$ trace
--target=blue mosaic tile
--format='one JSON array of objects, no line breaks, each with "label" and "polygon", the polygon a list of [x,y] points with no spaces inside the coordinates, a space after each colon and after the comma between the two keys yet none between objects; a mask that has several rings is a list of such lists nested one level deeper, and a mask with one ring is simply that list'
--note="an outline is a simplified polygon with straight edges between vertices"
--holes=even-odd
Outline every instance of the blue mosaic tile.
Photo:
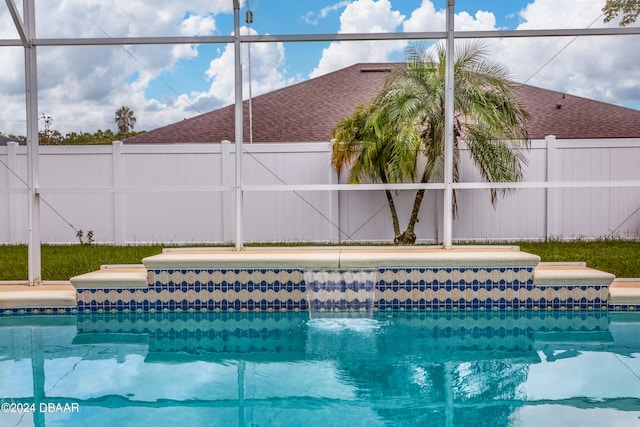
[{"label": "blue mosaic tile", "polygon": [[[132,296],[131,302],[111,295],[124,295],[124,290],[91,290],[89,297],[86,290],[78,290],[78,296],[85,300],[78,302],[78,308],[82,310],[222,310],[294,310],[307,309],[307,300],[303,297],[299,300],[287,298],[285,294],[295,292],[306,292],[307,285],[313,287],[302,280],[299,284],[291,280],[276,280],[271,285],[262,280],[249,279],[245,282],[220,280],[219,284],[211,280],[202,283],[199,279],[192,283],[187,283],[181,276],[178,284],[168,279],[166,284],[157,280],[144,290],[128,290]],[[423,297],[406,297],[406,292],[440,292],[444,289],[447,293],[498,289],[503,292],[509,289],[516,291],[534,291],[532,279],[521,281],[517,279],[508,284],[504,278],[494,279],[494,271],[517,273],[523,271],[533,274],[533,268],[502,268],[439,268],[400,268],[378,269],[379,275],[392,271],[404,275],[411,274],[413,279],[379,281],[377,292],[403,293],[403,298],[391,298],[391,302],[381,298],[376,301],[376,307],[381,310],[391,309],[398,310],[485,309],[541,308],[562,309],[576,308],[591,309],[608,303],[598,298],[590,301],[572,296],[564,299],[557,297],[547,300],[543,297],[539,302],[527,297],[510,299],[502,298],[484,300],[446,297],[444,301],[430,301]],[[218,301],[204,298],[191,301],[187,299],[164,301],[155,296],[162,292],[185,293],[192,290],[203,293],[220,292],[237,292],[263,293],[269,290],[284,293],[278,300],[270,301],[259,298],[242,301],[234,299]],[[574,287],[539,287],[557,292],[574,292],[595,288],[586,286]],[[460,280],[456,282],[450,279],[442,281],[433,276],[443,271],[451,274],[455,272],[460,274]],[[194,270],[195,274],[231,273],[238,274],[243,270]],[[487,278],[468,280],[469,275],[464,272],[485,273]],[[301,270],[289,269],[285,270],[273,269],[271,273],[302,273]],[[267,274],[269,270],[244,270],[248,274]],[[183,275],[190,273],[184,270],[153,271],[159,273],[178,272]],[[415,277],[416,269],[420,275],[429,274],[434,280]],[[90,300],[102,295],[105,302],[100,304]],[[344,283],[335,283],[335,287],[345,288]],[[374,287],[374,282],[368,282],[365,286]]]}]

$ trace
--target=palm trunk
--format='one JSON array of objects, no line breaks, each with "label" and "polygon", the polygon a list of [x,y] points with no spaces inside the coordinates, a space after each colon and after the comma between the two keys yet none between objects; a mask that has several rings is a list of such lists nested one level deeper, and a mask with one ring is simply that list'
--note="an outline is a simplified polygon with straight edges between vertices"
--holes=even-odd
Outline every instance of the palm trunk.
[{"label": "palm trunk", "polygon": [[417,191],[417,192],[415,197],[411,215],[406,231],[404,232],[405,240],[407,244],[414,244],[416,240],[415,229],[415,225],[418,221],[419,212],[424,196],[425,192],[424,188]]},{"label": "palm trunk", "polygon": [[[393,196],[390,190],[385,190],[389,208],[391,213],[394,232],[394,243],[397,243],[397,241],[400,237],[400,233],[401,235],[397,212],[394,201]],[[384,184],[389,183],[384,170],[381,166],[380,174],[381,180]]]},{"label": "palm trunk", "polygon": [[401,233],[399,223],[398,217],[395,205],[392,194],[390,190],[385,190],[387,198],[389,208],[391,213],[393,225],[394,233],[394,243],[399,238]]},{"label": "palm trunk", "polygon": [[[416,194],[410,218],[408,223],[407,228],[398,239],[397,243],[405,245],[410,245],[415,244],[416,239],[415,230],[415,225],[418,221],[419,213],[420,208],[424,197],[425,191],[424,189],[419,189]],[[428,182],[429,178],[429,172],[428,167],[426,167],[420,182],[424,183]]]}]

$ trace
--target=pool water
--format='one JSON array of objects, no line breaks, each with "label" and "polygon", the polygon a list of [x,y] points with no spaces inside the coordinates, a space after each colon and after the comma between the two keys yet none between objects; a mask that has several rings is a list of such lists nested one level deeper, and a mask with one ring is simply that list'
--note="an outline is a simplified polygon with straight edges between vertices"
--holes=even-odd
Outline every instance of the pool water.
[{"label": "pool water", "polygon": [[493,426],[640,426],[640,313],[495,311],[377,312],[370,318],[309,318],[308,313],[138,313],[19,316],[0,317],[0,426]]}]

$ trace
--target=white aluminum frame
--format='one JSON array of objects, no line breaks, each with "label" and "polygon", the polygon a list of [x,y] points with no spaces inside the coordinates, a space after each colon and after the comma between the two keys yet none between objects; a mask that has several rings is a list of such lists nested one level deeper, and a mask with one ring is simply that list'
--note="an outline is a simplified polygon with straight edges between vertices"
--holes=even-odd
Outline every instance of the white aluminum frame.
[{"label": "white aluminum frame", "polygon": [[[452,178],[453,116],[453,75],[450,71],[455,39],[483,38],[560,37],[622,35],[640,35],[640,27],[620,27],[573,29],[467,31],[454,31],[455,0],[447,0],[447,31],[398,33],[303,34],[259,35],[241,35],[239,29],[239,0],[233,0],[234,18],[234,36],[69,38],[36,38],[35,0],[23,0],[23,22],[13,0],[5,0],[20,39],[0,39],[0,47],[23,47],[25,52],[25,71],[27,124],[28,178],[28,221],[29,227],[28,276],[29,284],[34,285],[41,283],[40,195],[46,193],[110,192],[115,193],[140,192],[236,192],[236,250],[243,250],[243,191],[362,191],[390,189],[399,190],[432,189],[445,190],[444,216],[444,248],[452,248],[452,193],[454,189],[517,188],[635,187],[640,187],[640,181],[588,181],[584,182],[454,183]],[[305,42],[416,40],[447,40],[447,74],[445,164],[445,182],[425,184],[309,185],[242,185],[242,146],[243,142],[242,125],[242,75],[240,59],[240,47],[243,43]],[[157,45],[164,44],[227,44],[234,43],[236,91],[235,104],[236,172],[236,186],[131,188],[127,187],[93,188],[41,188],[39,184],[38,149],[37,46]],[[0,190],[0,194],[17,192],[10,189]]]},{"label": "white aluminum frame", "polygon": [[453,172],[454,150],[454,48],[455,41],[454,26],[455,17],[454,12],[455,0],[447,0],[446,23],[447,38],[446,43],[445,90],[445,117],[444,174],[443,225],[443,245],[444,249],[452,249],[453,214],[453,190],[454,176]]}]

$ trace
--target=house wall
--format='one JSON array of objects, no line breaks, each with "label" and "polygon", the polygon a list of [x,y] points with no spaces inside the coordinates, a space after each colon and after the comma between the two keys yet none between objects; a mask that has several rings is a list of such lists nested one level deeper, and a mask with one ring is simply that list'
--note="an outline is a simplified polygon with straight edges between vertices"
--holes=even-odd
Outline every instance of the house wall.
[{"label": "house wall", "polygon": [[[232,242],[235,237],[235,156],[233,144],[126,145],[115,143],[111,146],[40,147],[40,184],[42,196],[42,241],[53,243],[77,243],[76,230],[93,231],[97,241],[103,243],[181,243]],[[244,235],[247,242],[286,241],[390,241],[393,237],[391,219],[383,191],[255,191],[266,185],[334,184],[339,182],[330,168],[329,143],[288,143],[284,144],[246,144],[243,160],[245,193]],[[609,188],[521,188],[492,206],[488,189],[459,189],[456,193],[459,214],[454,221],[454,241],[542,239],[547,238],[593,238],[613,235],[634,240],[640,236],[640,191],[637,185]],[[640,181],[640,140],[562,140],[548,139],[533,141],[524,181],[569,183],[580,181]],[[0,243],[23,243],[27,241],[26,156],[26,148],[11,144],[0,150]],[[426,194],[416,232],[421,242],[441,241],[442,190],[429,190]],[[395,195],[402,227],[406,225],[415,191],[396,191]],[[463,147],[461,170],[463,183],[481,181]]]}]

